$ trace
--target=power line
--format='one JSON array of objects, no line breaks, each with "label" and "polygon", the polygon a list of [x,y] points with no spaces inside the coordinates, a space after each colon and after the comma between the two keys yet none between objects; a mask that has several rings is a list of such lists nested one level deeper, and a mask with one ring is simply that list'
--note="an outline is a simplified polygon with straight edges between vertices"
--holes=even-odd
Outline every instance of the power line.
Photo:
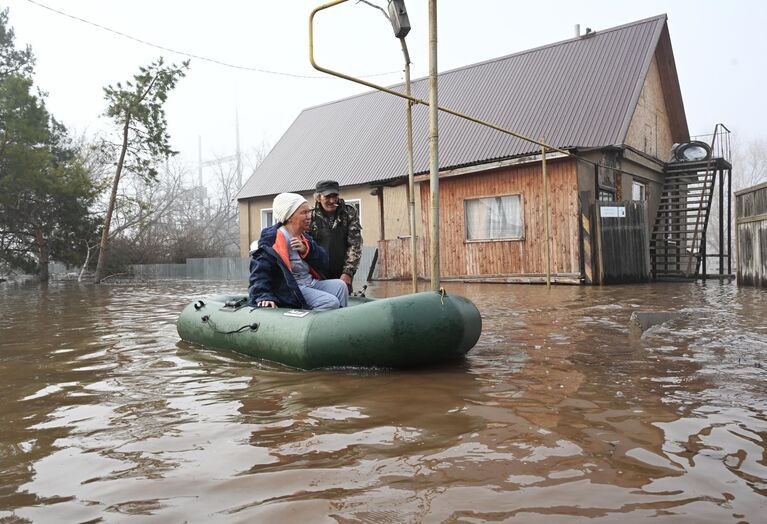
[{"label": "power line", "polygon": [[[144,40],[79,17],[66,13],[43,4],[34,0],[26,0],[27,2],[60,15],[98,28],[145,45],[165,51],[235,69],[297,78],[316,79],[329,79],[331,76],[324,76],[304,75],[230,64],[219,60],[177,50],[156,44]],[[593,161],[570,151],[561,151],[565,155],[595,167],[609,169],[614,172],[626,174],[632,176],[639,176],[634,173],[598,162]],[[390,75],[401,71],[392,71],[388,72],[366,75],[362,76],[362,78]],[[509,131],[493,126],[489,126],[505,133]],[[369,5],[380,8],[364,0],[359,0]],[[465,116],[458,114],[457,116],[465,118]],[[477,123],[485,125],[482,121]]]},{"label": "power line", "polygon": [[[212,63],[218,65],[234,69],[298,78],[313,79],[328,79],[331,78],[327,76],[305,75],[264,69],[227,63],[219,60],[162,46],[130,35],[77,16],[72,15],[48,6],[34,0],[26,0],[27,2],[57,14],[86,24],[142,44],[151,47],[183,56]],[[388,72],[365,75],[367,77],[374,77],[390,75],[396,73],[400,73],[400,71],[392,71]]]}]

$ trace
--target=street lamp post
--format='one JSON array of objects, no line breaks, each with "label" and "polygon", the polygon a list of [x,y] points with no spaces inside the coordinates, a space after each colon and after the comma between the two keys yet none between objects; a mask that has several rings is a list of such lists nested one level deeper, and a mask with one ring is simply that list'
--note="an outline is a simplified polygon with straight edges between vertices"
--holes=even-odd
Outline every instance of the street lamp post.
[{"label": "street lamp post", "polygon": [[[413,156],[412,109],[412,101],[406,98],[407,153],[408,169],[408,207],[411,255],[411,277],[413,294],[418,291],[417,276],[417,245],[415,211],[414,165]],[[405,64],[405,76],[406,96],[411,97],[410,64],[410,59],[405,37],[410,30],[409,18],[403,0],[389,0],[388,7],[388,16],[393,28],[395,36],[400,40]]]},{"label": "street lamp post", "polygon": [[[438,111],[443,111],[497,130],[524,140],[538,144],[538,141],[477,118],[445,108],[437,107],[437,0],[428,0],[429,16],[429,101],[414,97],[371,82],[320,66],[314,59],[314,51],[313,20],[318,12],[343,3],[349,0],[333,0],[312,10],[309,19],[309,57],[311,65],[317,70],[406,99],[413,103],[429,105],[430,157],[430,215],[431,283],[433,291],[440,291],[439,214],[439,195],[438,128]],[[403,29],[403,17],[400,17],[398,25],[394,27],[397,38],[403,30],[405,35],[409,29],[409,20],[407,20],[407,30]],[[390,0],[395,7],[400,6],[404,15],[404,0]],[[572,155],[567,151],[540,143],[550,149],[568,155]],[[375,6],[366,0],[357,0]]]}]

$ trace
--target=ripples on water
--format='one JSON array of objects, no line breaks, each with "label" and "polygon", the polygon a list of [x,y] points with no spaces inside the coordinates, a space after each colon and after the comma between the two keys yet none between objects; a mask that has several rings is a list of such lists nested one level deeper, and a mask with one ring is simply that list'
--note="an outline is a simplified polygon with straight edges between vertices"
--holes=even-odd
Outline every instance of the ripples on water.
[{"label": "ripples on water", "polygon": [[[714,522],[737,521],[762,522],[767,505],[767,353],[767,301],[765,292],[718,283],[621,286],[602,288],[447,284],[448,291],[472,297],[483,315],[484,329],[479,343],[463,363],[420,371],[351,370],[297,371],[227,353],[209,351],[178,341],[174,320],[184,304],[206,294],[239,290],[228,284],[184,283],[131,286],[0,287],[0,394],[0,522],[156,521],[161,522],[423,522],[635,520],[651,517],[666,521]],[[687,315],[639,334],[628,328],[631,311],[683,310]],[[369,294],[382,296],[406,293],[407,285],[378,283]]]}]

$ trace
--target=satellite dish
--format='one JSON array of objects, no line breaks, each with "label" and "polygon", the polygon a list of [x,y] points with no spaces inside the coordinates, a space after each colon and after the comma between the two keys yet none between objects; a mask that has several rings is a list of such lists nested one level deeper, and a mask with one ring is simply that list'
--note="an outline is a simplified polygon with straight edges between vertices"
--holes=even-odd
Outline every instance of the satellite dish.
[{"label": "satellite dish", "polygon": [[703,161],[709,159],[711,155],[711,148],[707,143],[700,141],[692,141],[687,143],[675,144],[672,150],[672,161],[683,162]]}]

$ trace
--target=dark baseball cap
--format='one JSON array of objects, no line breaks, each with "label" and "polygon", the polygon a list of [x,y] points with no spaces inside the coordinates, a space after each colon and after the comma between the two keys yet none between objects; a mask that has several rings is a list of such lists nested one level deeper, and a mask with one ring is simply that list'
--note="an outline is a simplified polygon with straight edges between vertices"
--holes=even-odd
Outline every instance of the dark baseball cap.
[{"label": "dark baseball cap", "polygon": [[340,188],[338,182],[331,180],[324,180],[317,183],[316,188],[316,192],[321,194],[324,196],[328,196],[332,194],[340,194]]}]

